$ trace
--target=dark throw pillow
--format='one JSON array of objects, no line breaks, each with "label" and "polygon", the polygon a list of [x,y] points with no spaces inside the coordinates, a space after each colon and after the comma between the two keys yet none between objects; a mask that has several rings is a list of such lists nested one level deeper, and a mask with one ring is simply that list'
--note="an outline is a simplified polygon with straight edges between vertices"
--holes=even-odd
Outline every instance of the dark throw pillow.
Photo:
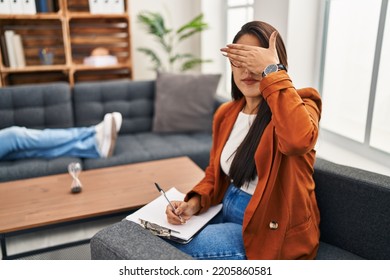
[{"label": "dark throw pillow", "polygon": [[156,83],[155,112],[154,111],[153,132],[183,132],[206,131],[210,132],[212,127],[212,119],[214,111],[214,104],[216,91],[220,78],[220,74],[186,74],[158,73]]}]

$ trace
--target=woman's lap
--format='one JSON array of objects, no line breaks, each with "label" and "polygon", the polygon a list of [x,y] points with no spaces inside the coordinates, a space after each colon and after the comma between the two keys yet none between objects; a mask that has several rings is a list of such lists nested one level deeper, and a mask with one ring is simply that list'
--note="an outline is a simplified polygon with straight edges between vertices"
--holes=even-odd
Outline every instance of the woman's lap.
[{"label": "woman's lap", "polygon": [[175,247],[197,259],[206,259],[239,260],[246,259],[245,249],[243,245],[242,230],[242,222],[244,213],[247,205],[251,197],[252,196],[233,186],[230,186],[223,200],[223,210],[200,232],[194,237],[192,241],[186,244],[181,244],[169,241]]},{"label": "woman's lap", "polygon": [[186,244],[181,244],[173,242],[169,242],[175,247],[197,259],[203,259],[216,260],[220,259],[225,260],[239,260],[246,259],[245,251],[242,238],[242,225],[233,223],[220,223],[216,224],[208,224],[201,232],[196,235],[192,241]]}]

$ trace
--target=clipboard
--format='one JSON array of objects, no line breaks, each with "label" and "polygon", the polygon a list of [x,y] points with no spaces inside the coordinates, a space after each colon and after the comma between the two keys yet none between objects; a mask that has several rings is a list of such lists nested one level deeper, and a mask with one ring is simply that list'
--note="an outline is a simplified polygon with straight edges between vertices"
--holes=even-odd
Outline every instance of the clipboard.
[{"label": "clipboard", "polygon": [[[162,195],[157,198],[135,212],[126,217],[126,219],[134,222],[140,225],[144,228],[148,230],[153,234],[179,243],[185,244],[191,241],[196,234],[207,225],[210,220],[219,213],[222,208],[222,204],[210,207],[206,212],[201,214],[192,216],[184,225],[173,225],[169,223],[166,218],[165,209],[168,204],[165,198]],[[185,195],[173,187],[165,193],[170,200],[184,200]]]}]

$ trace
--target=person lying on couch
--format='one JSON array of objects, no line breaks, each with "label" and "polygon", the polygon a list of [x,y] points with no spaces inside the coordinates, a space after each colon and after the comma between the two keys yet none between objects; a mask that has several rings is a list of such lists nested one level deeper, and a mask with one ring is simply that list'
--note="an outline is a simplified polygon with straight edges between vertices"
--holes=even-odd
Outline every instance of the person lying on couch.
[{"label": "person lying on couch", "polygon": [[25,127],[13,126],[0,130],[0,160],[13,160],[27,158],[52,158],[64,156],[71,156],[85,158],[106,158],[111,156],[114,150],[117,136],[122,124],[122,115],[117,112],[105,114],[103,121],[94,126],[88,127],[58,128],[49,128],[41,130],[37,129],[30,129]]}]

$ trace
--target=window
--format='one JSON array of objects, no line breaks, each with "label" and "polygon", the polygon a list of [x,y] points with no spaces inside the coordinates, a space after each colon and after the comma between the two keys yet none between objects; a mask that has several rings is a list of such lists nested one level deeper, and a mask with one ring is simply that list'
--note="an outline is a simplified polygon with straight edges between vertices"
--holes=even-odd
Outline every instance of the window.
[{"label": "window", "polygon": [[346,146],[354,149],[358,152],[376,159],[381,158],[386,165],[390,165],[390,115],[387,109],[390,104],[390,87],[386,80],[386,68],[390,62],[390,19],[385,20],[388,9],[388,0],[326,0],[326,19],[324,35],[324,48],[322,64],[321,91],[323,99],[323,113],[321,123],[322,128]]},{"label": "window", "polygon": [[370,145],[386,152],[390,154],[390,109],[389,111],[390,103],[390,85],[387,80],[389,76],[387,71],[390,64],[390,14],[390,5],[387,6],[387,17],[383,37],[379,67],[376,89],[374,108],[370,139]]},{"label": "window", "polygon": [[254,0],[229,0],[227,8],[227,41],[232,43],[235,34],[240,30],[242,25],[249,21],[253,20],[253,13],[254,15],[253,4]]}]

